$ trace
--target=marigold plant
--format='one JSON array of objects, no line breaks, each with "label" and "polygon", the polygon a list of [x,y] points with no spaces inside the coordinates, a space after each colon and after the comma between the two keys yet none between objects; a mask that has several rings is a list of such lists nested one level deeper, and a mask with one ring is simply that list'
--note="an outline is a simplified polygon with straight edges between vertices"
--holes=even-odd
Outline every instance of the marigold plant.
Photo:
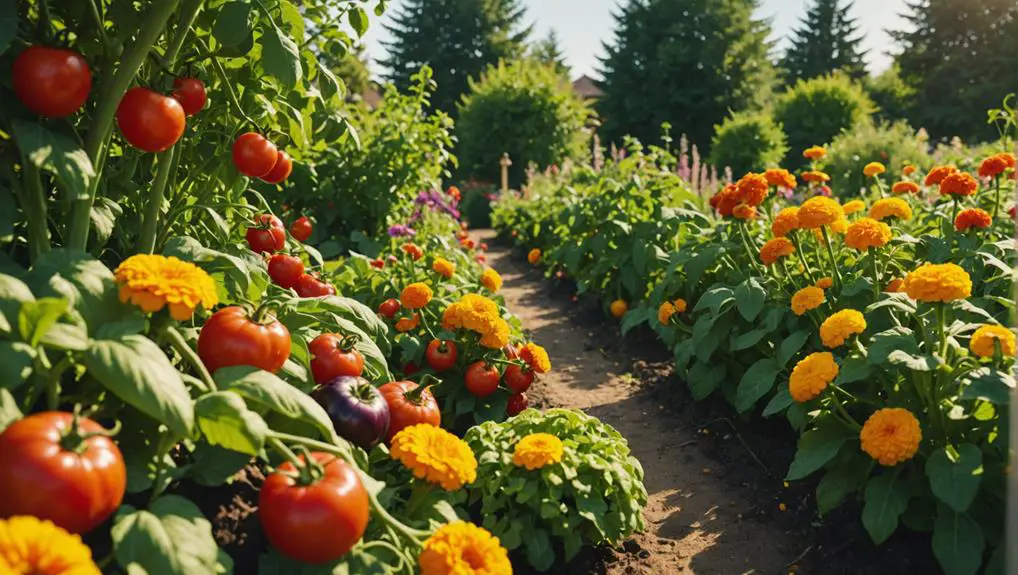
[{"label": "marigold plant", "polygon": [[979,177],[990,178],[994,178],[1003,174],[1008,170],[1015,168],[1015,155],[1008,153],[999,153],[984,159],[981,163],[978,171]]},{"label": "marigold plant", "polygon": [[946,176],[940,183],[939,190],[942,195],[957,196],[971,196],[978,190],[978,180],[967,172],[955,171]]},{"label": "marigold plant", "polygon": [[913,213],[912,209],[907,202],[899,198],[884,198],[875,202],[871,207],[869,213],[870,217],[880,221],[889,218],[896,218],[902,220],[909,220],[913,217]]},{"label": "marigold plant", "polygon": [[[736,183],[736,189],[740,202],[753,207],[760,205],[766,198],[770,191],[770,187],[768,181],[764,175],[753,173],[748,173]],[[737,216],[733,210],[733,215]]]},{"label": "marigold plant", "polygon": [[992,216],[984,210],[979,208],[970,208],[960,211],[955,219],[954,224],[956,231],[963,232],[973,229],[983,229],[992,226]]},{"label": "marigold plant", "polygon": [[891,189],[892,193],[897,194],[918,194],[921,189],[919,185],[914,182],[908,181],[901,181],[894,183]]},{"label": "marigold plant", "polygon": [[940,185],[943,180],[949,175],[956,172],[957,168],[951,165],[946,165],[944,166],[939,166],[935,167],[929,172],[924,180],[924,185],[929,186]]},{"label": "marigold plant", "polygon": [[551,369],[551,364],[549,356],[545,348],[530,341],[520,349],[519,354],[520,358],[529,365],[531,369],[540,374],[548,373]]},{"label": "marigold plant", "polygon": [[819,146],[813,146],[803,151],[803,157],[812,161],[823,159],[826,155],[826,148]]},{"label": "marigold plant", "polygon": [[610,305],[610,312],[612,316],[616,318],[620,318],[626,314],[628,310],[628,305],[623,299],[617,299],[612,301]]},{"label": "marigold plant", "polygon": [[440,257],[435,259],[432,266],[433,271],[446,278],[450,278],[455,274],[456,266],[454,263]]},{"label": "marigold plant", "polygon": [[418,559],[420,575],[511,575],[513,571],[507,551],[501,544],[499,539],[486,530],[471,523],[457,521],[441,527],[425,541]]},{"label": "marigold plant", "polygon": [[816,170],[812,170],[801,173],[801,177],[804,181],[812,183],[824,183],[830,180],[830,176],[826,173],[822,171]]},{"label": "marigold plant", "polygon": [[771,226],[772,233],[775,238],[787,236],[790,233],[799,228],[798,211],[799,207],[785,207],[775,216]]},{"label": "marigold plant", "polygon": [[886,172],[886,167],[882,163],[878,162],[870,162],[864,167],[863,172],[865,176],[870,177],[874,177],[883,173]]},{"label": "marigold plant", "polygon": [[433,299],[433,290],[426,284],[418,282],[407,286],[401,291],[400,300],[403,306],[408,309],[415,310],[425,307]]},{"label": "marigold plant", "polygon": [[865,210],[865,203],[861,200],[852,200],[843,204],[843,210],[846,215],[850,215]]},{"label": "marigold plant", "polygon": [[16,516],[0,520],[0,573],[7,575],[98,575],[102,574],[93,560],[90,548],[84,544],[79,536],[66,531],[49,521],[30,516]]},{"label": "marigold plant", "polygon": [[871,218],[861,218],[848,226],[845,237],[845,245],[851,248],[861,251],[865,251],[871,248],[879,248],[884,246],[890,241],[892,234],[890,227],[886,224]]},{"label": "marigold plant", "polygon": [[738,204],[733,210],[732,215],[735,219],[744,220],[750,220],[755,219],[757,215],[757,211],[755,207],[747,204]]},{"label": "marigold plant", "polygon": [[910,411],[902,408],[883,408],[871,415],[864,424],[860,433],[861,449],[883,466],[893,466],[910,459],[915,456],[922,438],[919,421]]},{"label": "marigold plant", "polygon": [[925,302],[948,302],[966,298],[971,295],[972,283],[969,274],[961,267],[953,263],[939,264],[926,263],[904,277],[904,290],[910,298]]},{"label": "marigold plant", "polygon": [[401,246],[403,251],[411,257],[415,261],[419,260],[424,256],[423,251],[420,247],[415,244],[411,243],[406,243]]},{"label": "marigold plant", "polygon": [[405,317],[398,319],[394,325],[394,329],[398,332],[403,333],[411,331],[419,327],[420,323],[420,316],[418,313],[414,313],[409,317]]},{"label": "marigold plant", "polygon": [[687,303],[683,298],[679,298],[674,301],[675,312],[679,313],[683,313],[687,311]]},{"label": "marigold plant", "polygon": [[796,315],[801,316],[809,311],[817,308],[825,302],[825,294],[823,289],[813,286],[807,286],[797,291],[793,296],[791,300],[791,309]]},{"label": "marigold plant", "polygon": [[540,260],[542,255],[541,250],[537,248],[532,248],[528,254],[527,259],[530,264],[537,264]]},{"label": "marigold plant", "polygon": [[837,376],[839,372],[839,368],[831,352],[814,352],[798,362],[792,371],[789,380],[789,392],[793,400],[802,403],[811,400],[820,395]]},{"label": "marigold plant", "polygon": [[844,218],[845,215],[842,206],[834,199],[823,196],[814,196],[803,203],[800,207],[798,215],[798,219],[801,226],[806,229],[816,229],[826,225],[828,226]]},{"label": "marigold plant", "polygon": [[815,282],[814,286],[821,289],[830,289],[833,285],[833,278],[829,277],[822,277]]},{"label": "marigold plant", "polygon": [[561,440],[556,436],[546,433],[535,433],[526,436],[515,445],[513,456],[513,463],[518,466],[526,468],[528,471],[538,469],[561,461],[564,453],[564,447]]},{"label": "marigold plant", "polygon": [[658,307],[657,317],[660,324],[665,325],[669,324],[672,317],[676,312],[674,305],[670,301],[665,301]]},{"label": "marigold plant", "polygon": [[119,297],[122,302],[130,302],[148,313],[154,313],[168,306],[170,315],[174,320],[183,321],[190,319],[198,306],[210,311],[218,302],[215,283],[205,271],[192,263],[182,261],[175,257],[165,257],[161,255],[138,254],[125,259],[116,270],[115,277],[119,287]]},{"label": "marigold plant", "polygon": [[1001,325],[990,324],[981,326],[973,333],[970,342],[970,350],[977,356],[983,358],[990,358],[994,356],[997,342],[999,342],[1003,356],[1008,357],[1015,355],[1015,348],[1016,338],[1013,331]]},{"label": "marigold plant", "polygon": [[796,188],[797,184],[795,176],[786,169],[775,168],[766,170],[763,175],[769,185],[780,188],[791,189]]},{"label": "marigold plant", "polygon": [[795,253],[795,248],[793,243],[785,237],[777,237],[765,243],[760,250],[760,258],[764,265],[772,265],[780,259],[791,255]]},{"label": "marigold plant", "polygon": [[499,273],[495,270],[491,268],[486,268],[483,273],[480,280],[482,285],[489,290],[493,292],[497,292],[502,288],[503,281]]},{"label": "marigold plant", "polygon": [[867,324],[862,313],[852,309],[845,309],[837,312],[828,317],[820,326],[820,334],[823,344],[829,348],[836,348],[842,346],[851,336],[861,334],[865,331]]},{"label": "marigold plant", "polygon": [[416,424],[403,429],[393,437],[390,449],[390,455],[411,470],[415,477],[440,486],[447,491],[459,490],[463,485],[473,483],[477,476],[477,461],[472,451],[465,442],[446,430],[430,424]]}]

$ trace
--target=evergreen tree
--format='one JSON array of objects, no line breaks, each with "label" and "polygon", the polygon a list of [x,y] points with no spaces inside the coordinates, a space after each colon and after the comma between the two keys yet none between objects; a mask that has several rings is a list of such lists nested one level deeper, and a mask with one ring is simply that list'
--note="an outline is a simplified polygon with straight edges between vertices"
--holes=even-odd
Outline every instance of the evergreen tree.
[{"label": "evergreen tree", "polygon": [[853,2],[844,3],[840,0],[813,0],[805,17],[800,20],[800,26],[794,30],[790,45],[782,61],[782,68],[786,71],[790,84],[800,79],[808,79],[841,70],[856,80],[867,76],[863,59],[865,52],[860,47],[863,36],[858,34],[859,26],[849,14]]},{"label": "evergreen tree", "polygon": [[1005,96],[1018,90],[1018,3],[1013,0],[918,0],[909,3],[911,30],[891,33],[901,48],[896,60],[902,79],[914,92],[909,118],[913,125],[925,128],[935,138],[961,137],[967,139],[990,139],[996,136],[996,131],[986,124],[986,110],[998,107]]},{"label": "evergreen tree", "polygon": [[768,58],[770,46],[767,42],[769,23],[752,18],[757,0],[629,0],[616,15],[616,26],[613,42],[604,44],[607,56],[602,59],[603,94],[596,106],[603,123],[602,134],[606,142],[621,143],[625,135],[632,135],[646,143],[658,141],[663,122],[669,122],[678,134],[683,133],[702,151],[709,147],[715,124],[720,124],[731,109],[741,109],[761,103],[770,93],[775,72]]},{"label": "evergreen tree", "polygon": [[554,67],[560,73],[568,77],[570,70],[564,58],[556,31],[552,28],[547,36],[534,44],[531,48],[531,55],[535,60]]},{"label": "evergreen tree", "polygon": [[434,70],[434,78],[438,86],[432,100],[433,107],[452,115],[461,97],[469,88],[468,79],[477,76],[489,65],[498,63],[502,59],[512,59],[523,54],[532,27],[524,25],[525,9],[520,0],[407,0],[395,15],[392,23],[384,25],[394,40],[384,43],[388,54],[379,61],[387,70],[385,78],[402,90],[411,85],[411,79],[425,63]]}]

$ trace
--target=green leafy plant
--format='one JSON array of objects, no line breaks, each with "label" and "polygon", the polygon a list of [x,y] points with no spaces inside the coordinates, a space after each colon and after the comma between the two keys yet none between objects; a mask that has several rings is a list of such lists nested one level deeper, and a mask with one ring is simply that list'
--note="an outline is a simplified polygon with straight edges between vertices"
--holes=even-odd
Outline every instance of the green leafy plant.
[{"label": "green leafy plant", "polygon": [[899,172],[904,165],[912,165],[923,171],[933,166],[927,150],[928,143],[922,134],[918,134],[904,121],[891,124],[863,123],[838,135],[830,142],[829,153],[823,164],[823,170],[831,176],[830,188],[840,197],[849,198],[859,196],[861,191],[869,189],[873,179],[866,177],[863,171],[866,164],[875,160],[885,164],[890,171]]},{"label": "green leafy plant", "polygon": [[720,124],[716,126],[711,146],[710,163],[719,168],[730,168],[734,175],[740,176],[754,169],[776,166],[781,162],[788,150],[787,139],[781,128],[768,113],[755,111],[741,111],[733,113]]}]

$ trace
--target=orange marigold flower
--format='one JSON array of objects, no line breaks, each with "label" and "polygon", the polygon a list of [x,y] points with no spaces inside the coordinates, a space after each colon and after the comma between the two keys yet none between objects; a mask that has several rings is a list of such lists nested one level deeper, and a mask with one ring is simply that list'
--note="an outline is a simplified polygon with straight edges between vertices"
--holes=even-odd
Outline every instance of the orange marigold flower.
[{"label": "orange marigold flower", "polygon": [[450,278],[455,274],[456,265],[453,263],[443,258],[440,257],[435,259],[432,267],[433,271],[446,278]]},{"label": "orange marigold flower", "polygon": [[1002,354],[1005,357],[1011,357],[1015,355],[1016,338],[1014,333],[1009,329],[1003,326],[987,324],[979,327],[973,334],[970,341],[970,349],[976,355],[982,358],[990,358],[994,356],[996,342],[1000,343]]},{"label": "orange marigold flower", "polygon": [[854,249],[861,251],[865,251],[871,248],[878,248],[887,244],[890,240],[892,236],[890,227],[882,222],[871,218],[862,218],[848,226],[844,244]]},{"label": "orange marigold flower", "polygon": [[1015,155],[1008,153],[998,153],[983,160],[978,170],[979,176],[986,178],[993,178],[999,176],[1009,169],[1014,169],[1015,165]]},{"label": "orange marigold flower", "polygon": [[498,292],[502,286],[503,281],[499,273],[492,268],[487,268],[482,274],[480,282],[484,287],[493,292]]},{"label": "orange marigold flower", "polygon": [[665,301],[660,305],[657,313],[658,321],[663,325],[668,325],[672,317],[677,312],[674,306],[670,301]]},{"label": "orange marigold flower", "polygon": [[79,535],[70,533],[52,522],[31,516],[23,515],[0,519],[0,573],[7,575],[101,575],[101,572],[93,560],[90,548],[83,543]]},{"label": "orange marigold flower", "polygon": [[902,169],[902,174],[905,176],[909,176],[915,172],[917,168],[913,165],[905,165]]},{"label": "orange marigold flower", "polygon": [[772,265],[781,258],[794,254],[795,250],[794,244],[788,239],[784,237],[777,237],[766,242],[760,249],[760,258],[764,265]]},{"label": "orange marigold flower", "polygon": [[971,295],[972,283],[969,274],[961,267],[953,263],[939,264],[926,263],[905,276],[904,283],[904,289],[910,298],[920,301],[929,302],[948,302],[966,298]]},{"label": "orange marigold flower", "polygon": [[795,177],[792,173],[785,169],[776,168],[765,170],[764,177],[771,186],[782,188],[793,189],[798,185]]},{"label": "orange marigold flower", "polygon": [[992,216],[987,212],[979,208],[970,208],[962,211],[957,215],[954,224],[957,231],[964,232],[973,228],[982,229],[991,226],[992,222]]},{"label": "orange marigold flower", "polygon": [[918,194],[920,191],[920,186],[914,182],[908,181],[900,181],[893,184],[891,191],[895,194]]},{"label": "orange marigold flower", "polygon": [[908,203],[900,198],[884,198],[876,201],[870,209],[869,216],[877,220],[882,220],[892,217],[902,220],[908,220],[912,218],[913,212]]},{"label": "orange marigold flower", "polygon": [[798,217],[799,207],[788,207],[781,210],[774,218],[771,228],[772,232],[775,237],[784,237],[793,231],[799,228],[799,222]]},{"label": "orange marigold flower", "polygon": [[196,308],[200,306],[209,311],[219,302],[215,282],[204,269],[174,257],[166,257],[161,255],[137,254],[125,259],[116,270],[114,276],[119,288],[119,298],[121,302],[130,302],[146,313],[154,313],[168,306],[171,318],[177,321],[184,321],[191,318]]},{"label": "orange marigold flower", "polygon": [[812,183],[822,183],[826,182],[830,180],[830,176],[823,171],[815,170],[811,170],[805,172],[801,174],[801,177],[804,181]]},{"label": "orange marigold flower", "polygon": [[427,305],[431,300],[433,296],[433,292],[429,286],[423,283],[417,282],[407,286],[402,290],[400,298],[402,305],[408,309],[419,309]]},{"label": "orange marigold flower", "polygon": [[543,347],[532,342],[529,342],[520,349],[518,353],[519,357],[531,367],[536,373],[541,374],[548,373],[551,369],[551,363],[547,351]]},{"label": "orange marigold flower", "polygon": [[759,206],[770,192],[770,187],[765,176],[750,172],[743,176],[736,184],[736,188],[740,201],[751,206]]},{"label": "orange marigold flower", "polygon": [[801,205],[798,214],[798,219],[801,227],[807,229],[816,229],[822,226],[833,224],[839,220],[844,219],[844,211],[841,205],[835,200],[831,198],[823,196],[814,196]]},{"label": "orange marigold flower", "polygon": [[830,289],[833,285],[833,279],[830,277],[823,277],[816,281],[814,285],[818,288],[823,289]]},{"label": "orange marigold flower", "polygon": [[813,399],[821,394],[826,388],[838,376],[839,368],[832,354],[828,352],[814,352],[799,361],[793,369],[789,379],[789,393],[796,402],[802,403]]},{"label": "orange marigold flower", "polygon": [[739,203],[733,210],[732,214],[735,219],[746,220],[754,219],[757,215],[757,211],[755,207],[744,203]]},{"label": "orange marigold flower", "polygon": [[418,559],[420,575],[512,575],[512,567],[506,550],[501,544],[499,539],[484,529],[467,522],[457,521],[440,527],[424,544]]},{"label": "orange marigold flower", "polygon": [[814,161],[824,158],[826,155],[826,149],[822,147],[818,146],[813,146],[803,151],[803,157],[808,159]]},{"label": "orange marigold flower", "polygon": [[864,167],[863,172],[865,176],[870,177],[874,177],[883,173],[886,172],[886,168],[883,163],[877,162],[870,162]]},{"label": "orange marigold flower", "polygon": [[903,291],[904,281],[902,278],[895,278],[889,282],[884,291],[888,293],[899,293]]},{"label": "orange marigold flower", "polygon": [[956,171],[946,176],[940,184],[940,192],[942,195],[963,196],[969,196],[975,194],[978,188],[978,180],[967,172]]},{"label": "orange marigold flower", "polygon": [[623,299],[617,299],[610,303],[610,311],[613,317],[620,318],[626,314],[628,310],[628,305]]},{"label": "orange marigold flower", "polygon": [[919,422],[910,411],[900,408],[883,408],[871,415],[864,424],[860,433],[861,449],[883,466],[892,466],[910,459],[917,453],[922,437]]},{"label": "orange marigold flower", "polygon": [[416,329],[420,324],[420,315],[414,312],[410,318],[401,318],[395,323],[394,327],[398,332],[403,333]]},{"label": "orange marigold flower", "polygon": [[415,244],[411,243],[402,244],[402,248],[404,252],[411,256],[414,261],[420,260],[423,256],[423,251],[420,247]]},{"label": "orange marigold flower", "polygon": [[861,211],[865,209],[865,203],[861,200],[851,200],[843,205],[843,210],[846,215],[849,215]]},{"label": "orange marigold flower", "polygon": [[807,286],[797,291],[793,296],[791,300],[791,308],[797,316],[802,316],[808,311],[818,308],[825,300],[825,294],[823,289],[813,286]]},{"label": "orange marigold flower", "polygon": [[715,207],[719,214],[724,217],[728,217],[732,215],[734,209],[740,200],[738,192],[734,184],[727,184],[716,196],[717,199]]},{"label": "orange marigold flower", "polygon": [[537,264],[540,260],[542,254],[540,249],[534,248],[528,254],[527,259],[530,264]]},{"label": "orange marigold flower", "polygon": [[674,306],[677,313],[684,313],[687,309],[687,303],[683,298],[679,298],[674,301]]},{"label": "orange marigold flower", "polygon": [[927,175],[923,183],[927,186],[939,185],[947,176],[957,171],[956,166],[946,165],[944,166],[938,166],[933,168]]},{"label": "orange marigold flower", "polygon": [[828,317],[821,325],[820,332],[821,339],[825,346],[832,349],[843,345],[851,335],[861,334],[865,331],[867,324],[862,313],[852,309],[846,309],[837,312]]}]

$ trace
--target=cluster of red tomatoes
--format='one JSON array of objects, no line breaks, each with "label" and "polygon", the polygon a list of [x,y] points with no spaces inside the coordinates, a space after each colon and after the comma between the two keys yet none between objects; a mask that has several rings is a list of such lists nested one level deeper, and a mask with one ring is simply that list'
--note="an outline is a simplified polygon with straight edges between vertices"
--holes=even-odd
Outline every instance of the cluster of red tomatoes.
[{"label": "cluster of red tomatoes", "polygon": [[[30,110],[45,117],[60,118],[74,114],[86,103],[92,87],[92,75],[86,60],[76,51],[37,45],[29,47],[18,55],[12,66],[12,85],[18,98]],[[145,87],[132,87],[124,94],[116,109],[116,123],[125,140],[132,146],[146,152],[163,152],[175,144],[184,133],[187,118],[202,110],[208,101],[204,82],[196,78],[175,78],[173,84],[174,91],[169,97]],[[292,161],[289,155],[260,134],[248,132],[239,136],[233,144],[232,155],[234,166],[243,174],[275,185],[283,182],[292,172]]]},{"label": "cluster of red tomatoes", "polygon": [[[313,273],[305,273],[305,268],[301,259],[295,256],[281,253],[274,253],[284,249],[286,240],[286,230],[280,218],[270,214],[260,214],[254,218],[254,225],[247,229],[246,239],[250,248],[257,253],[272,254],[268,261],[268,273],[274,283],[286,289],[294,289],[300,297],[318,297],[337,294],[336,289]],[[314,226],[307,217],[301,216],[290,225],[290,234],[299,241],[304,242],[310,237]]]}]

